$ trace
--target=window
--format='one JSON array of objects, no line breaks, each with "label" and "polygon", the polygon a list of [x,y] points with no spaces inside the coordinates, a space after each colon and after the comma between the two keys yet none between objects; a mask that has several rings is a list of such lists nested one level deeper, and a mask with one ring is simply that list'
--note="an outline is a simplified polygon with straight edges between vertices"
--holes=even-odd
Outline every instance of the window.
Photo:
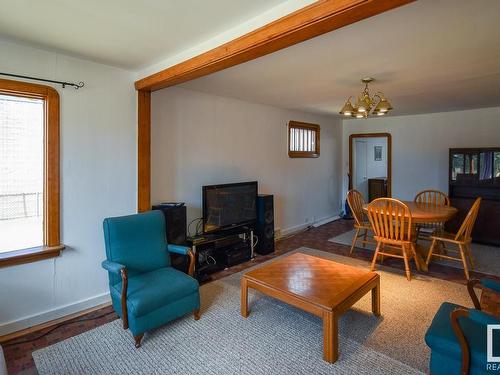
[{"label": "window", "polygon": [[59,229],[59,96],[53,88],[40,85],[0,79],[0,254],[0,266],[16,264],[57,256],[64,247],[60,244]]},{"label": "window", "polygon": [[320,156],[320,126],[316,124],[303,123],[303,122],[290,121],[288,125],[288,156],[291,158],[315,158]]}]

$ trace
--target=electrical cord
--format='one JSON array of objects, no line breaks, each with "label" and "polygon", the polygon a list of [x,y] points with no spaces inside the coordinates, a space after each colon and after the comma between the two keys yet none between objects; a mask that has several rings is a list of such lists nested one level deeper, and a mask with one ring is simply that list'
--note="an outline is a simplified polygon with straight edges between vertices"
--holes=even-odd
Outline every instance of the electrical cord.
[{"label": "electrical cord", "polygon": [[15,345],[19,345],[36,341],[46,336],[54,331],[59,328],[66,325],[83,322],[93,320],[99,319],[107,316],[111,314],[115,313],[115,311],[110,311],[110,312],[100,315],[96,317],[79,319],[60,323],[55,326],[46,332],[32,339],[25,340],[21,341],[7,343],[2,345],[4,347],[12,346]]},{"label": "electrical cord", "polygon": [[200,218],[196,227],[196,235],[197,235],[201,234],[202,224],[203,224],[203,220],[204,219]]},{"label": "electrical cord", "polygon": [[190,237],[192,237],[191,230],[191,226],[194,222],[198,221],[198,222],[195,229],[196,229],[196,231],[195,235],[197,235],[199,234],[199,230],[198,229],[200,225],[201,222],[202,224],[202,217],[198,217],[190,221],[187,228],[189,238]]},{"label": "electrical cord", "polygon": [[256,247],[259,241],[259,240],[258,236],[254,234],[253,237],[255,240],[256,238],[256,242],[254,239],[253,248],[254,248]]}]

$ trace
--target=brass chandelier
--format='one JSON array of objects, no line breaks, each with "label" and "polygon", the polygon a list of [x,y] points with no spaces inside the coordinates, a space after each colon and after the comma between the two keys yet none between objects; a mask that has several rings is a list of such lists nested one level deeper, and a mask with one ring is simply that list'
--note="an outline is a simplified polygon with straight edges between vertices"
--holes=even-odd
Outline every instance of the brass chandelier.
[{"label": "brass chandelier", "polygon": [[361,78],[361,82],[365,83],[365,88],[358,97],[354,107],[351,101],[352,96],[349,97],[339,113],[347,117],[360,118],[368,118],[369,114],[380,116],[387,114],[393,108],[382,92],[377,92],[372,96],[370,96],[368,84],[374,81],[374,79],[370,77]]}]

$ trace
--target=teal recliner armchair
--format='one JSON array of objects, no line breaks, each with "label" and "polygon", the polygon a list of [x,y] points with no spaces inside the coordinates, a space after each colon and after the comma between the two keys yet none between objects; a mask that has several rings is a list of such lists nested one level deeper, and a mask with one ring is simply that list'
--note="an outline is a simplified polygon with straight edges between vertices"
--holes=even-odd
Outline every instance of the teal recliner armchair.
[{"label": "teal recliner armchair", "polygon": [[[191,276],[194,269],[194,257],[189,247],[167,244],[164,215],[159,211],[150,211],[145,213],[105,219],[103,225],[107,260],[102,262],[102,267],[108,271],[110,292],[114,309],[122,319],[124,329],[130,328],[135,340],[135,346],[139,348],[144,333],[193,311],[195,319],[199,320],[200,299],[198,282]],[[188,256],[190,260],[189,275],[175,269],[171,267],[170,253],[176,253]]]},{"label": "teal recliner armchair", "polygon": [[[500,324],[500,318],[481,311],[481,306],[474,290],[474,286],[479,283],[484,287],[500,293],[500,282],[486,279],[480,280],[470,280],[467,287],[474,304],[475,308],[471,309],[447,302],[443,303],[436,314],[425,336],[426,344],[431,348],[430,371],[431,375],[484,375],[497,373],[488,368],[487,353],[487,324]],[[492,340],[493,349],[498,351],[500,347],[500,335],[493,335]],[[490,366],[496,365],[493,362]]]}]

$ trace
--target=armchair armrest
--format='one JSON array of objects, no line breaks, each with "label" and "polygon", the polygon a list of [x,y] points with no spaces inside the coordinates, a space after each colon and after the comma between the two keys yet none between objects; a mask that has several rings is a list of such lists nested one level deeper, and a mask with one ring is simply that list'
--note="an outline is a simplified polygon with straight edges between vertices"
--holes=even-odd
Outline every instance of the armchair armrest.
[{"label": "armchair armrest", "polygon": [[122,269],[125,269],[125,266],[119,263],[107,260],[106,260],[102,262],[101,265],[104,269],[110,272],[118,275],[120,274]]},{"label": "armchair armrest", "polygon": [[496,317],[495,316],[481,311],[475,310],[469,310],[469,319],[470,319],[478,323],[487,326],[485,325],[492,324],[500,324],[500,318]]},{"label": "armchair armrest", "polygon": [[463,317],[467,318],[469,315],[469,310],[462,308],[457,308],[452,312],[450,316],[452,328],[458,340],[461,350],[462,357],[461,370],[460,375],[469,375],[470,359],[470,350],[467,341],[463,332],[459,324],[458,318]]},{"label": "armchair armrest", "polygon": [[460,344],[462,355],[461,375],[466,375],[469,373],[470,359],[470,351],[468,343],[459,323],[459,318],[464,318],[472,320],[481,325],[496,324],[500,324],[500,319],[492,315],[482,312],[482,311],[473,309],[457,308],[452,312],[450,317],[452,328]]},{"label": "armchair armrest", "polygon": [[168,244],[167,249],[169,252],[187,256],[189,257],[189,261],[188,274],[193,277],[195,265],[195,257],[190,247],[182,246],[180,245]]},{"label": "armchair armrest", "polygon": [[474,289],[478,284],[485,288],[493,290],[500,293],[500,282],[489,279],[483,278],[479,280],[477,279],[470,279],[467,284],[467,288],[470,296],[474,305],[475,309],[481,310],[480,302],[474,290]]},{"label": "armchair armrest", "polygon": [[481,308],[479,300],[474,290],[474,287],[481,282],[477,279],[470,279],[467,283],[467,289],[476,310],[481,310]]},{"label": "armchair armrest", "polygon": [[497,292],[500,292],[500,281],[491,280],[491,279],[482,278],[480,281],[480,284],[484,287],[491,289]]},{"label": "armchair armrest", "polygon": [[126,267],[122,264],[112,261],[106,260],[101,263],[103,268],[112,273],[119,275],[121,275],[122,281],[121,306],[122,312],[123,328],[128,330],[128,322],[127,299],[128,277]]},{"label": "armchair armrest", "polygon": [[169,243],[167,248],[169,252],[178,254],[183,255],[188,255],[188,254],[191,250],[191,248],[189,247],[178,245],[170,244]]}]

